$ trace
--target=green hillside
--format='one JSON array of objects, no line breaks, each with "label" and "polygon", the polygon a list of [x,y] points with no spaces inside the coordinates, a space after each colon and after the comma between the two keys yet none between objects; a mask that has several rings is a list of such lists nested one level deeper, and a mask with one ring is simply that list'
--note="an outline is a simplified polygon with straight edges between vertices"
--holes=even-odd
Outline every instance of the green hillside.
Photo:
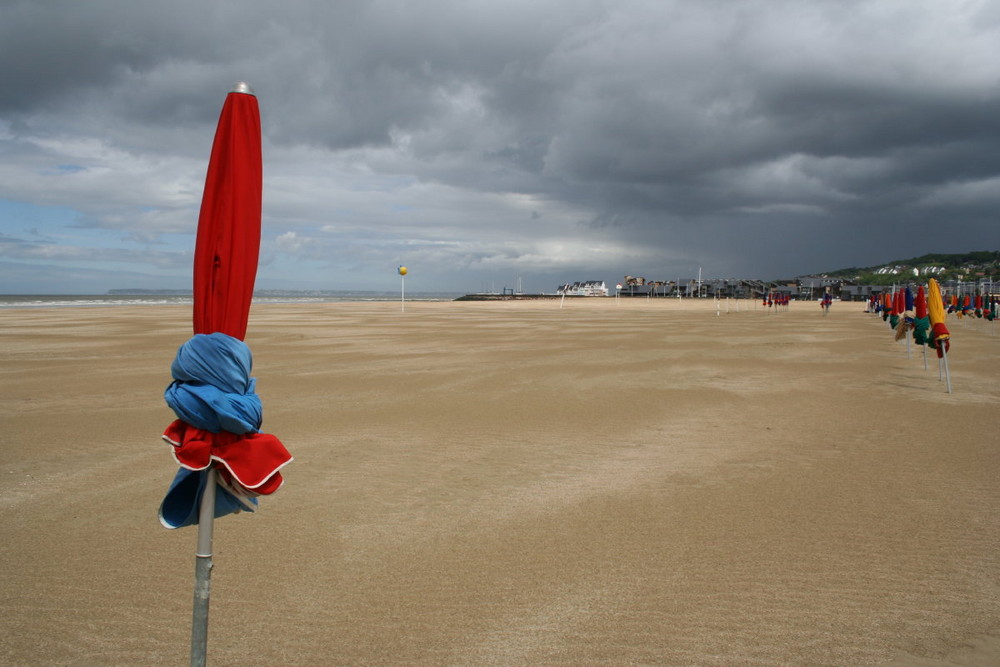
[{"label": "green hillside", "polygon": [[862,268],[852,267],[824,273],[828,276],[849,279],[862,284],[881,285],[894,283],[909,279],[924,279],[932,277],[941,281],[948,280],[973,281],[983,277],[992,277],[1000,278],[1000,251],[977,251],[968,253],[952,254],[932,253],[913,258],[896,260],[880,265]]}]

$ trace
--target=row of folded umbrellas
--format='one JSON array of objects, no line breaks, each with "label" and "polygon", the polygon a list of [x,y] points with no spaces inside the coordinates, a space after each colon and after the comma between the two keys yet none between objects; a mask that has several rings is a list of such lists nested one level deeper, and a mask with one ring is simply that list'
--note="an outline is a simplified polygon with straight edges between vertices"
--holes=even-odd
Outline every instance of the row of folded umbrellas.
[{"label": "row of folded umbrellas", "polygon": [[904,338],[908,333],[912,333],[913,342],[936,350],[939,358],[949,351],[951,334],[945,322],[946,314],[951,314],[959,318],[972,317],[993,321],[1000,310],[1000,299],[994,295],[968,294],[962,296],[954,294],[944,298],[937,280],[930,278],[926,289],[921,285],[914,289],[908,285],[880,295],[872,295],[869,304],[869,310],[880,315],[896,333],[896,341]]}]

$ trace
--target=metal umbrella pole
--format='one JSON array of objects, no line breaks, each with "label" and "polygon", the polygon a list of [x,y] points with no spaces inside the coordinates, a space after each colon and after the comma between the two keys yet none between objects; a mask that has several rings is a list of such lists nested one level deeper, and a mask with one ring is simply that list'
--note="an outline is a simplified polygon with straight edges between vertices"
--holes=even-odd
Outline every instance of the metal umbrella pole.
[{"label": "metal umbrella pole", "polygon": [[212,548],[214,521],[215,499],[217,486],[215,469],[211,467],[206,472],[206,483],[199,510],[192,625],[191,658],[191,667],[202,667],[206,664],[211,574],[212,566]]}]

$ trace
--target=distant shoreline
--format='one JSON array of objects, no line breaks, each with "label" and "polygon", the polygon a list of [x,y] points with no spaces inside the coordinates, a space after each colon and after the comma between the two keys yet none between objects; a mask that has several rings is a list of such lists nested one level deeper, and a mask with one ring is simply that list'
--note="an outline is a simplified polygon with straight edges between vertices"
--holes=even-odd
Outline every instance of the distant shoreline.
[{"label": "distant shoreline", "polygon": [[494,301],[517,300],[535,300],[561,298],[561,295],[538,293],[540,294],[527,294],[521,293],[517,294],[489,293],[471,293],[455,298],[454,301]]},{"label": "distant shoreline", "polygon": [[[134,291],[98,294],[0,294],[0,309],[25,308],[100,307],[191,305],[194,299],[190,292],[161,290],[157,291]],[[285,303],[394,302],[400,302],[400,293],[374,292],[294,292],[263,291],[254,293],[252,304]],[[459,295],[455,293],[414,293],[406,295],[406,302],[435,301],[452,301]]]}]

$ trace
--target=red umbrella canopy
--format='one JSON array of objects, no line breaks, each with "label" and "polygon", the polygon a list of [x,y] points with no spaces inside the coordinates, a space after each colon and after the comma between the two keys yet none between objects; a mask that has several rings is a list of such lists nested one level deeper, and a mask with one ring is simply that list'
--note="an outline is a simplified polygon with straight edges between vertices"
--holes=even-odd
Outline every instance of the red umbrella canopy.
[{"label": "red umbrella canopy", "polygon": [[223,333],[241,340],[245,338],[249,311],[257,270],[260,241],[262,185],[261,128],[257,99],[246,84],[238,84],[227,96],[220,117],[211,153],[199,218],[194,261],[194,333]]},{"label": "red umbrella canopy", "polygon": [[915,300],[915,314],[917,318],[924,318],[928,317],[927,301],[925,291],[923,286],[919,286]]}]

